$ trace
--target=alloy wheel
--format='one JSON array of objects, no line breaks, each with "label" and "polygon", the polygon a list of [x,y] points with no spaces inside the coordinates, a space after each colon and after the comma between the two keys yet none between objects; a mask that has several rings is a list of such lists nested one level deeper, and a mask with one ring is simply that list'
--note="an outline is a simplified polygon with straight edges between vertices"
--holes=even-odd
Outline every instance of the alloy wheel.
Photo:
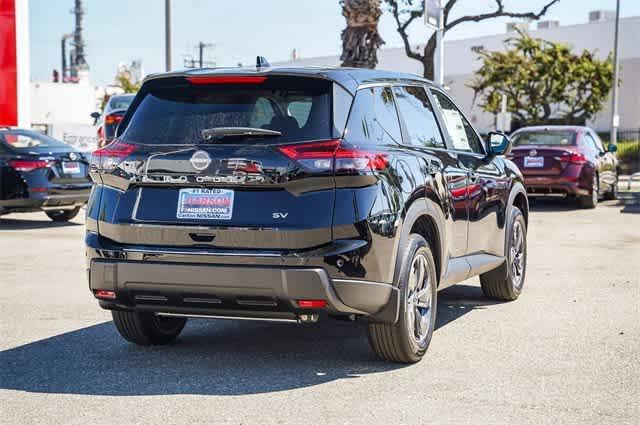
[{"label": "alloy wheel", "polygon": [[510,250],[509,255],[509,260],[511,267],[511,271],[513,278],[513,282],[515,287],[519,288],[522,284],[525,268],[524,230],[522,225],[519,221],[515,221],[513,226]]},{"label": "alloy wheel", "polygon": [[407,306],[406,310],[407,318],[407,326],[409,335],[413,336],[414,342],[422,346],[429,334],[432,318],[433,301],[432,290],[433,281],[429,271],[427,259],[424,255],[419,253],[415,256],[411,265],[407,291]]}]

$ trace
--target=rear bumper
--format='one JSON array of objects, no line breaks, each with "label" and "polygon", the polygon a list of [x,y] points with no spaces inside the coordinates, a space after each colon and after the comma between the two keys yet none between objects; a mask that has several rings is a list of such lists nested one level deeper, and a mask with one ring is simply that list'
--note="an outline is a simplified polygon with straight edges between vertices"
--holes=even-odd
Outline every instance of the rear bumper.
[{"label": "rear bumper", "polygon": [[561,195],[580,196],[585,196],[590,194],[590,187],[584,187],[580,181],[574,177],[551,177],[529,176],[524,175],[524,179],[528,195],[537,196],[557,196]]},{"label": "rear bumper", "polygon": [[[294,320],[299,314],[307,314],[312,311],[323,311],[337,315],[356,315],[378,321],[393,322],[397,319],[398,305],[397,288],[390,284],[363,280],[332,278],[325,267],[319,266],[320,261],[297,259],[298,266],[280,256],[271,260],[259,253],[228,256],[213,253],[199,254],[181,254],[178,260],[152,250],[107,250],[97,248],[99,238],[95,235],[87,237],[87,248],[89,283],[92,292],[99,290],[115,291],[115,300],[100,299],[101,308],[112,309],[146,311],[189,315],[288,320]],[[326,300],[326,307],[318,310],[299,308],[298,300]]]},{"label": "rear bumper", "polygon": [[13,211],[17,212],[24,211],[34,211],[51,209],[55,210],[60,209],[68,209],[83,205],[87,203],[89,197],[90,189],[83,190],[67,194],[58,194],[52,195],[46,194],[32,193],[29,198],[24,198],[0,201],[0,211]]}]

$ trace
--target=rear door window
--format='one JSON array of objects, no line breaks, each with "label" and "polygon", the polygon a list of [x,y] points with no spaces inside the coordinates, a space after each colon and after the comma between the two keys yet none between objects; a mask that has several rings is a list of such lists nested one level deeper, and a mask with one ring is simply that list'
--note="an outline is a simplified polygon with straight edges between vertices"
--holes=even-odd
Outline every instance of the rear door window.
[{"label": "rear door window", "polygon": [[331,82],[315,78],[283,77],[268,77],[262,84],[226,84],[192,85],[181,79],[177,79],[149,84],[148,91],[133,113],[121,137],[124,141],[144,144],[167,145],[199,144],[204,142],[203,130],[219,127],[252,127],[280,131],[282,136],[252,139],[250,143],[269,144],[293,141],[328,139],[332,137],[331,108]]},{"label": "rear door window", "polygon": [[444,148],[445,145],[437,123],[433,109],[425,91],[423,87],[410,86],[405,87],[395,87],[394,90],[396,96],[398,108],[404,122],[409,137],[408,144],[420,147],[431,147]]},{"label": "rear door window", "polygon": [[345,137],[348,141],[358,144],[362,143],[381,144],[387,144],[401,141],[401,135],[397,112],[391,90],[387,87],[378,87],[374,88],[366,88],[358,90],[354,101],[346,128]]}]

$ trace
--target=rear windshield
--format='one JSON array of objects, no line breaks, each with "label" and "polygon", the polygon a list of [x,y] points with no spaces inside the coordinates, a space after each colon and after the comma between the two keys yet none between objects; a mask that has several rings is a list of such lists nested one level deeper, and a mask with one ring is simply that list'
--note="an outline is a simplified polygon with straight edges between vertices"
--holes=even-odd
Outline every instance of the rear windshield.
[{"label": "rear windshield", "polygon": [[133,95],[123,96],[117,95],[111,97],[109,101],[109,110],[121,110],[119,109],[127,110],[131,103],[134,97]]},{"label": "rear windshield", "polygon": [[570,131],[527,131],[521,132],[513,136],[512,141],[514,146],[533,145],[549,145],[553,146],[574,145],[576,140],[575,133]]},{"label": "rear windshield", "polygon": [[25,130],[10,130],[6,131],[0,131],[0,143],[4,143],[16,150],[22,152],[64,148],[70,148],[67,144],[45,135],[33,131]]},{"label": "rear windshield", "polygon": [[[204,144],[202,130],[220,127],[248,127],[280,131],[282,136],[254,138],[251,143],[274,143],[303,140],[331,139],[331,82],[312,78],[271,77],[261,84],[227,84],[191,85],[184,83],[150,89],[134,112],[121,139],[128,142],[146,144]],[[230,142],[243,139],[229,138]]]}]

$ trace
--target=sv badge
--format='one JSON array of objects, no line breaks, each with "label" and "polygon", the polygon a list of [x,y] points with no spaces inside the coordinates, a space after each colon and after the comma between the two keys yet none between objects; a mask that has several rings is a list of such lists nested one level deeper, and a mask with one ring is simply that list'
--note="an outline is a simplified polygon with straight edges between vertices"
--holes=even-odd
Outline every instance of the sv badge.
[{"label": "sv badge", "polygon": [[272,214],[272,218],[275,219],[285,219],[288,215],[290,213],[286,212],[288,213],[276,212],[275,212]]}]

